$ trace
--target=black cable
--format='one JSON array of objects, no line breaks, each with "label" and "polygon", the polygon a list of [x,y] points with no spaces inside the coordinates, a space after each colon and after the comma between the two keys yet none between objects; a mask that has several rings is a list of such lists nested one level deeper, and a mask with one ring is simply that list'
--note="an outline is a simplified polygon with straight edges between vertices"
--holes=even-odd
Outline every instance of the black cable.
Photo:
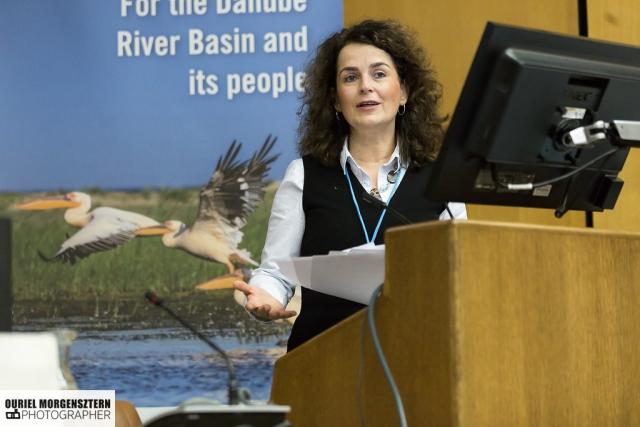
[{"label": "black cable", "polygon": [[448,203],[446,203],[445,206],[445,208],[451,220],[455,219],[452,213],[452,212],[449,207]]},{"label": "black cable", "polygon": [[588,15],[587,0],[578,0],[578,15],[579,35],[584,37],[588,37]]},{"label": "black cable", "polygon": [[382,349],[377,333],[377,329],[375,323],[375,303],[382,291],[383,283],[376,288],[370,299],[367,313],[372,340],[377,355],[392,393],[397,409],[401,427],[406,427],[408,426],[404,409],[400,393],[396,385]]},{"label": "black cable", "polygon": [[[588,13],[587,0],[577,0],[578,4],[578,13],[579,35],[585,37],[589,37],[588,18]],[[588,228],[593,228],[593,211],[585,211],[585,226]]]},{"label": "black cable", "polygon": [[365,427],[366,425],[364,407],[362,399],[362,389],[364,362],[365,333],[365,328],[367,324],[367,317],[365,316],[362,323],[360,335],[360,357],[358,369],[357,380],[357,403],[359,419],[360,423],[360,427]]},{"label": "black cable", "polygon": [[535,183],[515,184],[507,184],[501,183],[501,185],[511,190],[529,190],[556,183],[574,176],[595,163],[605,158],[610,156],[623,149],[621,146],[610,150],[587,162],[581,166],[560,176],[548,180]]}]

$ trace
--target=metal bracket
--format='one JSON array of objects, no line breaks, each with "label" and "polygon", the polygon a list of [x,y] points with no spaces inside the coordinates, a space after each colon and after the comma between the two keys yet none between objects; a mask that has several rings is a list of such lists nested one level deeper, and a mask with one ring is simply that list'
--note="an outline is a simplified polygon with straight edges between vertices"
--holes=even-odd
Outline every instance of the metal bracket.
[{"label": "metal bracket", "polygon": [[615,145],[640,147],[640,122],[636,121],[614,120],[607,122],[600,120],[589,125],[581,126],[574,129],[563,134],[560,141],[564,147],[571,148],[586,148],[603,141],[608,141]]}]

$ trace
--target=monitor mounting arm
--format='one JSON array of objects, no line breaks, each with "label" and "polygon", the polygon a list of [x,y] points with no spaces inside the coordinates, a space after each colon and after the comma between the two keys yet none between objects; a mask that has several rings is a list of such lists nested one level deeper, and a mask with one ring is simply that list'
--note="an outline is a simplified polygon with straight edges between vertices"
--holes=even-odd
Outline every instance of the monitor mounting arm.
[{"label": "monitor mounting arm", "polygon": [[563,134],[560,139],[561,144],[567,148],[584,148],[603,141],[608,141],[615,145],[625,147],[640,147],[640,121],[634,121],[616,120],[608,121],[599,120],[591,124],[578,127]]}]

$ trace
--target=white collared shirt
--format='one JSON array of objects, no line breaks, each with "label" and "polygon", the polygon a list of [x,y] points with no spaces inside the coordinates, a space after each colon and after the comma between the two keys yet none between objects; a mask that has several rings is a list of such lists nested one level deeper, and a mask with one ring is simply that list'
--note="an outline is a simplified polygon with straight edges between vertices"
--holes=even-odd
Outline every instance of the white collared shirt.
[{"label": "white collared shirt", "polygon": [[[302,159],[296,159],[289,164],[284,177],[277,191],[273,202],[264,249],[262,253],[261,264],[253,273],[249,283],[253,286],[260,287],[268,292],[286,307],[293,294],[296,285],[280,272],[277,263],[273,260],[299,256],[302,239],[305,227],[305,217],[302,205],[302,201],[304,178],[304,168]],[[387,203],[395,186],[386,181],[390,171],[398,171],[397,177],[398,183],[402,180],[407,166],[401,163],[398,144],[387,162],[381,166],[378,175],[378,181],[376,186],[383,202]],[[343,172],[348,161],[354,175],[366,191],[370,192],[373,188],[370,177],[357,163],[348,150],[348,145],[346,139],[339,157]],[[463,203],[448,203],[449,209],[453,215],[454,219],[467,219],[466,208]],[[445,209],[440,215],[439,220],[451,219]]]},{"label": "white collared shirt", "polygon": [[390,172],[396,171],[398,185],[402,179],[406,167],[402,166],[400,161],[399,148],[397,144],[388,161],[381,166],[378,173],[378,179],[376,185],[372,185],[370,176],[360,167],[355,159],[348,150],[348,144],[346,141],[340,154],[340,164],[344,173],[347,162],[349,163],[352,173],[358,180],[362,186],[367,192],[371,192],[372,188],[377,188],[383,202],[388,203],[390,197],[393,189],[394,185],[387,180],[387,177]]}]

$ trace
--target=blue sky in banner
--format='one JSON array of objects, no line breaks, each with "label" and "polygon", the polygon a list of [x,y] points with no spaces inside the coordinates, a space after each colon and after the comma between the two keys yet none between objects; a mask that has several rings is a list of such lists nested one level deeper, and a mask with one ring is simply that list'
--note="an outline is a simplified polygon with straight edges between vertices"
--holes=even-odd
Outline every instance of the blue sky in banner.
[{"label": "blue sky in banner", "polygon": [[1,0],[0,11],[0,191],[25,191],[87,188],[122,189],[201,186],[208,178],[218,158],[235,138],[243,143],[242,158],[248,157],[270,133],[278,137],[275,151],[282,153],[270,176],[280,180],[288,163],[297,156],[295,150],[300,74],[318,42],[342,26],[342,0]]}]

